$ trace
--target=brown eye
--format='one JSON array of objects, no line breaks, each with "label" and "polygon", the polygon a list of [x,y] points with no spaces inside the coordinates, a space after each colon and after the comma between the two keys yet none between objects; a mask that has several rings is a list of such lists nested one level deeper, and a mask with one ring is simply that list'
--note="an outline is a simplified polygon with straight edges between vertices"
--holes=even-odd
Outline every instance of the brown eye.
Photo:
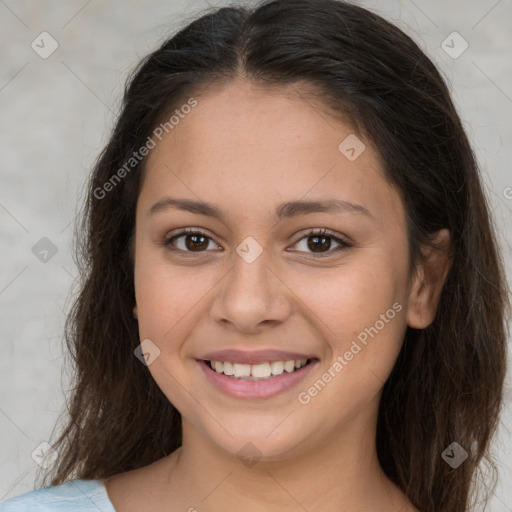
[{"label": "brown eye", "polygon": [[202,250],[207,248],[209,244],[207,237],[201,235],[197,235],[189,234],[185,236],[185,245],[188,249],[193,251],[198,250]]},{"label": "brown eye", "polygon": [[187,252],[205,252],[205,251],[213,240],[203,232],[189,229],[168,238],[164,244],[173,250]]},{"label": "brown eye", "polygon": [[[330,256],[348,248],[352,247],[352,244],[333,233],[332,234],[325,229],[311,231],[294,245],[300,244],[303,240],[307,240],[306,246],[305,250],[298,250],[298,252],[305,252],[320,257]],[[211,241],[216,247],[214,250],[222,249],[207,234],[196,229],[189,228],[165,240],[164,245],[173,251],[186,254],[207,252]],[[332,248],[333,240],[337,247]]]},{"label": "brown eye", "polygon": [[329,250],[331,246],[331,238],[327,236],[314,236],[312,237],[308,237],[308,248],[315,252],[321,252]]},{"label": "brown eye", "polygon": [[[352,247],[350,243],[334,233],[329,232],[325,229],[321,230],[314,230],[306,234],[296,245],[300,245],[303,240],[307,240],[305,250],[300,250],[297,252],[305,252],[310,254],[314,254],[319,257],[329,256]],[[333,240],[338,246],[331,249]]]}]

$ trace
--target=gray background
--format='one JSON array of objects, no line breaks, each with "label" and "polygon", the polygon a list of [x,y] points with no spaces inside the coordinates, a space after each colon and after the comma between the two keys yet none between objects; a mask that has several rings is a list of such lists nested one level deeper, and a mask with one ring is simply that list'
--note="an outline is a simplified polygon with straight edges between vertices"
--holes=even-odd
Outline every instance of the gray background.
[{"label": "gray background", "polygon": [[[83,0],[59,1],[0,0],[0,171],[1,175],[0,200],[1,265],[0,270],[0,336],[3,356],[0,360],[0,500],[34,489],[37,465],[30,455],[48,438],[63,406],[69,379],[62,338],[65,315],[70,303],[70,292],[76,274],[71,243],[74,220],[88,170],[106,141],[120,103],[125,78],[136,62],[150,51],[171,32],[208,5],[206,0],[153,0],[149,2]],[[478,155],[507,264],[507,274],[511,276],[512,204],[511,142],[512,138],[512,0],[430,1],[367,0],[359,3],[393,21],[414,38],[440,68],[451,85],[453,96]],[[491,512],[512,512],[511,381],[509,373],[506,396],[507,404],[493,449],[501,470],[497,494],[488,508]],[[51,56],[43,60],[30,45],[45,30],[60,45]],[[446,53],[441,43],[455,30],[468,42],[469,48],[456,59]],[[33,246],[43,237],[50,239],[58,251],[45,263],[32,252]],[[454,40],[452,53],[461,49],[462,40]],[[229,2],[209,0],[210,5],[222,6]]]}]

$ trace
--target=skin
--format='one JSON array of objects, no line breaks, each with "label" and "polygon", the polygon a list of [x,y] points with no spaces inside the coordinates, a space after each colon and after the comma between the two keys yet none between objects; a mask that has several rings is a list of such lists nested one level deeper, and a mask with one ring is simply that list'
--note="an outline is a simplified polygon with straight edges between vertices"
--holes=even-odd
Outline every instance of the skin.
[{"label": "skin", "polygon": [[[402,492],[386,477],[377,460],[375,438],[378,405],[383,387],[398,355],[407,326],[426,328],[432,321],[450,262],[441,251],[424,249],[425,261],[410,279],[405,213],[398,192],[384,180],[378,152],[363,138],[366,148],[355,161],[349,161],[337,147],[354,129],[328,116],[317,104],[296,94],[297,88],[261,89],[247,79],[239,79],[197,96],[198,104],[150,153],[136,212],[135,257],[136,310],[141,340],[150,339],[161,352],[147,368],[164,393],[183,417],[183,445],[179,450],[147,467],[113,476],[105,481],[110,499],[119,511],[144,510],[257,511],[416,511]],[[255,400],[226,396],[208,383],[195,360],[208,351],[227,348],[251,350],[273,348],[313,354],[321,361],[305,381],[275,397]],[[298,402],[298,393],[305,391],[346,352],[357,335],[374,324],[395,302],[403,307],[307,405]],[[318,200],[336,198],[364,206],[372,215],[350,212],[317,212],[276,221],[272,214],[279,203],[297,200]],[[165,197],[200,200],[215,204],[226,215],[224,220],[171,208],[150,215],[150,207]],[[333,238],[321,257],[308,246],[308,229],[327,228],[353,245],[335,253],[338,244]],[[175,253],[164,243],[184,227],[204,229],[210,244],[186,254],[186,235],[173,241]],[[255,239],[264,252],[250,265],[235,250],[248,235]],[[236,455],[250,441],[261,453],[257,463],[248,468]],[[450,234],[443,229],[435,241],[446,249]]]}]

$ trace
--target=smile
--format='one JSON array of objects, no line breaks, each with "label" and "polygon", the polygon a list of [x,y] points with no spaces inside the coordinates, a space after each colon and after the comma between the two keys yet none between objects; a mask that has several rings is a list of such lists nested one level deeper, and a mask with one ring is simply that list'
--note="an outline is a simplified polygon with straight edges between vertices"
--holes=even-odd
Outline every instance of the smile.
[{"label": "smile", "polygon": [[254,399],[269,398],[289,390],[297,385],[307,377],[320,361],[314,357],[313,359],[305,359],[281,361],[270,361],[252,365],[248,364],[235,363],[227,361],[201,360],[197,361],[208,383],[224,394],[237,398]]},{"label": "smile", "polygon": [[226,361],[209,361],[210,367],[218,373],[228,376],[234,379],[242,379],[250,381],[271,379],[276,376],[281,375],[285,372],[292,373],[308,364],[308,359],[301,359],[299,360],[275,361],[265,362],[253,365],[240,363],[234,363]]}]

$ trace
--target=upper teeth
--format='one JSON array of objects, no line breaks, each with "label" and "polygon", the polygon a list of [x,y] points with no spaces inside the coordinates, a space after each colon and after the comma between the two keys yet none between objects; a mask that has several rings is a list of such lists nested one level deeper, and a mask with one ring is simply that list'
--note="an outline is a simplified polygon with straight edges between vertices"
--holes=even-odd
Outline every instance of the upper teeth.
[{"label": "upper teeth", "polygon": [[306,365],[308,359],[302,359],[300,360],[276,361],[262,363],[253,365],[247,364],[235,363],[224,361],[210,361],[212,368],[218,373],[224,373],[225,375],[237,377],[247,377],[266,378],[272,375],[280,375],[285,371],[290,373]]}]

